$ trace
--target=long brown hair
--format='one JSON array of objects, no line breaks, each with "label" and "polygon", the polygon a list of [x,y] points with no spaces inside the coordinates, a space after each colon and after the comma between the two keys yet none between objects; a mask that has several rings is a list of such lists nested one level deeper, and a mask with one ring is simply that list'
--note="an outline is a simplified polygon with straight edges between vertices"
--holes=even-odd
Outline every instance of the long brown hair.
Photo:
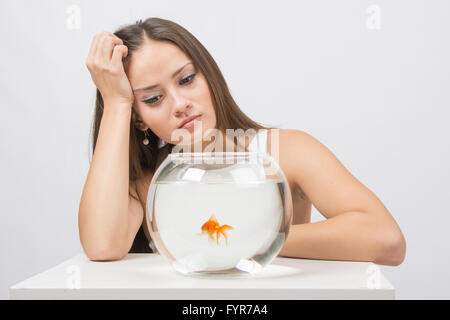
[{"label": "long brown hair", "polygon": [[[262,125],[252,120],[242,112],[232,97],[225,80],[218,66],[206,48],[186,29],[172,21],[153,17],[144,21],[140,20],[135,23],[120,27],[114,34],[123,41],[124,45],[128,47],[128,55],[122,60],[125,67],[135,51],[139,49],[145,42],[145,37],[155,41],[168,41],[178,46],[192,61],[196,69],[204,75],[208,84],[216,116],[216,128],[224,133],[226,129],[268,129],[274,128]],[[148,170],[155,173],[159,154],[163,150],[158,148],[158,138],[149,128],[147,131],[149,142],[148,146],[141,143],[145,136],[144,132],[134,125],[138,117],[133,107],[130,125],[129,168],[130,184],[136,185],[136,181],[143,177],[144,172]],[[103,112],[103,100],[100,92],[97,88],[96,93],[95,110],[93,126],[93,154],[95,149]],[[129,252],[152,252],[148,246],[148,241],[141,227]],[[138,193],[138,199],[130,193],[131,196],[140,202],[145,212],[145,203]],[[165,148],[171,151],[174,145],[168,144]]]}]

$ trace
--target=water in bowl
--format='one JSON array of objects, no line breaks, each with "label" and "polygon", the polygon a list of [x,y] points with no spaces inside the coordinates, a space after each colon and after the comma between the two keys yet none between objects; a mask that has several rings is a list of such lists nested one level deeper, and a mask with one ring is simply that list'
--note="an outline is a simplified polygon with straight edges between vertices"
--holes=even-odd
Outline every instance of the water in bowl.
[{"label": "water in bowl", "polygon": [[[284,243],[286,236],[283,201],[283,180],[268,180],[255,182],[215,182],[157,181],[153,197],[152,235],[159,251],[164,251],[171,260],[174,268],[183,275],[226,277],[245,277],[255,274],[276,257]],[[227,225],[232,228],[223,228],[223,234],[213,234],[211,240],[210,233],[201,230],[207,221],[215,218],[219,227]]]}]

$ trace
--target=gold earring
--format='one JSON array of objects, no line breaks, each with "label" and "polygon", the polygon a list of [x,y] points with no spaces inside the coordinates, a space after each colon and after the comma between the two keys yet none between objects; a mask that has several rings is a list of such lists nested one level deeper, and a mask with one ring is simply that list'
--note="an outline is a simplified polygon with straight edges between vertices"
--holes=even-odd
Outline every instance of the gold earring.
[{"label": "gold earring", "polygon": [[145,137],[145,139],[141,142],[145,145],[148,145],[149,144],[149,140],[147,136],[147,131],[144,131]]}]

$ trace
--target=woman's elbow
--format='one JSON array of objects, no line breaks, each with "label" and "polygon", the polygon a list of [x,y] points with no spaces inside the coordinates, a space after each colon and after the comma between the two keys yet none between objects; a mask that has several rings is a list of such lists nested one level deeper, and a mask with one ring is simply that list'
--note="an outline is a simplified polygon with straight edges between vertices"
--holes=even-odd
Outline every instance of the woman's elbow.
[{"label": "woman's elbow", "polygon": [[83,247],[85,253],[88,258],[92,261],[114,261],[122,259],[127,254],[123,252],[118,252],[114,247],[110,246],[97,246],[95,247]]},{"label": "woman's elbow", "polygon": [[397,266],[403,263],[406,256],[406,241],[401,231],[399,230],[392,235],[383,239],[382,242],[383,243],[381,252],[375,260],[374,263],[382,265]]}]

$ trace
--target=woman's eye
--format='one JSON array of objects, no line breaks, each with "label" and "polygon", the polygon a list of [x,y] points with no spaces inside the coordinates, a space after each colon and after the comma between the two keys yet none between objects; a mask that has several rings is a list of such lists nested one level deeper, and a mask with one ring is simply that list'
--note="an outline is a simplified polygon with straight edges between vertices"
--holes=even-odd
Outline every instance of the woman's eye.
[{"label": "woman's eye", "polygon": [[195,76],[195,74],[192,74],[184,78],[180,81],[180,84],[183,84],[191,82],[192,80]]},{"label": "woman's eye", "polygon": [[160,100],[158,99],[159,100],[154,100],[159,97],[161,96],[155,96],[153,97],[152,97],[148,99],[143,101],[144,103],[149,104],[153,104],[158,101]]},{"label": "woman's eye", "polygon": [[[184,78],[180,81],[181,86],[182,85],[192,82],[196,74],[192,74]],[[154,96],[150,98],[143,101],[144,103],[149,104],[154,104],[160,100],[161,99],[156,99],[162,96],[158,95],[158,96]]]}]

